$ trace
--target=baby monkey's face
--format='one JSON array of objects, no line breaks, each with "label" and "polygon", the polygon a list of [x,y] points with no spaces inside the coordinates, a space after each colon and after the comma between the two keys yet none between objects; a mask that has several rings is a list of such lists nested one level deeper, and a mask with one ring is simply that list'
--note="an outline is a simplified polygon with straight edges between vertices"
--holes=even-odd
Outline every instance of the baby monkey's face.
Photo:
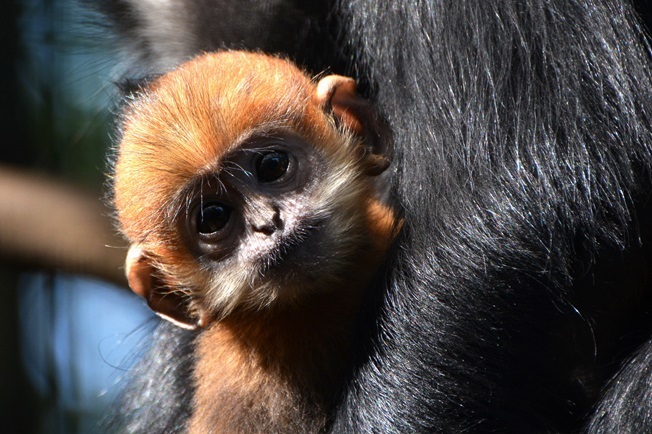
[{"label": "baby monkey's face", "polygon": [[[178,208],[185,210],[178,216],[177,227],[186,245],[207,277],[203,298],[212,310],[225,312],[242,305],[259,309],[281,302],[290,303],[298,301],[314,292],[332,290],[345,285],[345,278],[371,245],[367,238],[367,201],[372,192],[367,177],[360,176],[360,169],[349,161],[339,163],[322,149],[291,131],[277,131],[250,135],[221,159],[220,168],[191,182]],[[343,143],[339,146],[360,146]]]},{"label": "baby monkey's face", "polygon": [[257,137],[248,137],[243,144],[224,157],[219,170],[195,181],[188,195],[186,212],[180,216],[179,224],[189,247],[200,261],[226,263],[232,261],[254,267],[263,279],[280,266],[291,267],[310,260],[306,244],[318,247],[317,237],[330,213],[317,208],[319,185],[323,180],[326,171],[323,155],[299,137],[289,132],[276,132]]}]

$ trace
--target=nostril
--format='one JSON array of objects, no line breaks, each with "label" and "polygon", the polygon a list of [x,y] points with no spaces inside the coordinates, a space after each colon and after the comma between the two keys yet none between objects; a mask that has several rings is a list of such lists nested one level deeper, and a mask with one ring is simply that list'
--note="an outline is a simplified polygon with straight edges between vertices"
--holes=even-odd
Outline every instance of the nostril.
[{"label": "nostril", "polygon": [[274,209],[274,215],[272,219],[272,222],[276,229],[283,230],[284,228],[284,223],[280,216],[280,210],[278,206],[274,206],[273,211]]},{"label": "nostril", "polygon": [[266,223],[268,224],[260,225],[253,225],[252,223],[252,229],[257,232],[263,233],[263,234],[268,236],[273,234],[276,230],[276,226],[272,223]]}]

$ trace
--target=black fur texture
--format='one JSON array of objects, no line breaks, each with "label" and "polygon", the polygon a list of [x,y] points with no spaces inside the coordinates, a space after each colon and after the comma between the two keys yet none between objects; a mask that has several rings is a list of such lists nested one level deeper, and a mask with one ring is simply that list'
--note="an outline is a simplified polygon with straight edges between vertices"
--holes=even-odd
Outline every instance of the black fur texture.
[{"label": "black fur texture", "polygon": [[[625,247],[636,234],[633,198],[650,165],[650,61],[635,19],[626,3],[615,1],[396,1],[384,5],[362,0],[348,4],[352,40],[357,40],[363,67],[378,90],[375,100],[393,127],[397,152],[397,195],[406,210],[406,227],[394,259],[388,290],[375,317],[375,343],[363,357],[334,431],[372,432],[553,432],[579,429],[605,378],[596,370],[607,355],[597,343],[594,312],[584,312],[575,305],[610,288],[597,280],[584,294],[575,288],[579,278],[594,271],[589,268],[594,254]],[[620,286],[621,295],[631,290]]]},{"label": "black fur texture", "polygon": [[588,431],[595,434],[628,433],[642,433],[649,432],[652,425],[652,409],[650,405],[652,401],[652,342],[648,342],[632,360],[628,362],[613,380],[609,389],[600,403],[592,418]]},{"label": "black fur texture", "polygon": [[283,54],[300,65],[316,72],[330,67],[341,68],[347,61],[338,41],[339,21],[331,19],[335,0],[304,1],[300,0],[186,0],[161,3],[154,0],[81,0],[109,19],[125,57],[126,73],[137,76],[165,73],[179,64],[202,52],[223,49],[240,49]]},{"label": "black fur texture", "polygon": [[161,321],[152,335],[151,345],[139,363],[128,374],[124,380],[129,386],[107,415],[104,422],[107,432],[116,433],[164,433],[168,434],[183,433],[190,412],[194,390],[192,376],[194,362],[193,355],[196,333],[180,328],[166,321]]},{"label": "black fur texture", "polygon": [[[301,2],[260,2],[246,14],[237,0],[208,1],[188,0],[182,4],[200,18],[177,38],[190,38],[191,52],[172,55],[165,69],[201,50],[231,47],[283,52],[315,73],[328,69],[358,78],[392,127],[395,141],[393,194],[406,213],[405,228],[393,251],[382,288],[370,294],[357,333],[357,361],[331,431],[335,432],[639,432],[650,430],[650,345],[637,349],[650,338],[651,295],[648,197],[652,136],[652,71],[647,42],[631,4],[622,0],[396,0],[389,2],[349,0],[315,2],[307,11]],[[191,355],[186,339],[168,339],[168,326],[154,340],[168,349],[150,351],[157,369],[144,367],[126,398],[128,432],[173,432],[189,413]],[[127,1],[104,2],[146,71],[160,73],[151,39]],[[295,10],[291,23],[265,10]],[[310,39],[296,37],[297,28],[310,29]],[[133,409],[150,406],[151,421]],[[252,36],[238,30],[263,29]]]}]

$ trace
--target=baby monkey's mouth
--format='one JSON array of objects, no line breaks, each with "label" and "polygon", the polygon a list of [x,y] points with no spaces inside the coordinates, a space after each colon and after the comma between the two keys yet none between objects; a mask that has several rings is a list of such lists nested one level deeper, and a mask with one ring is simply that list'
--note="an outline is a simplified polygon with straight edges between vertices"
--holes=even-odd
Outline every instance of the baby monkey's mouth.
[{"label": "baby monkey's mouth", "polygon": [[297,226],[289,233],[279,237],[276,244],[263,259],[261,257],[261,274],[266,275],[272,273],[278,277],[285,277],[290,278],[297,273],[304,273],[309,272],[315,267],[319,265],[324,259],[323,249],[321,243],[323,237],[324,223],[324,219],[318,219],[307,219]]}]

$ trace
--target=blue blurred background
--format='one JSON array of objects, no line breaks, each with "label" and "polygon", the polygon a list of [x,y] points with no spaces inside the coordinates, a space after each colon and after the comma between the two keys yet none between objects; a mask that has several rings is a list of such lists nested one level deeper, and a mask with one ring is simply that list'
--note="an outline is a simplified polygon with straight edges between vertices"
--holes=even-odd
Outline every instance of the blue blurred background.
[{"label": "blue blurred background", "polygon": [[[123,287],[95,277],[90,273],[69,273],[51,264],[7,250],[0,252],[0,289],[3,296],[0,308],[0,410],[5,432],[28,433],[92,433],[98,431],[98,420],[119,389],[120,378],[146,346],[149,334],[156,321],[142,301]],[[3,60],[0,69],[1,116],[0,167],[40,176],[94,202],[102,209],[105,190],[106,155],[110,140],[110,109],[115,104],[116,93],[112,83],[117,63],[104,30],[94,22],[94,17],[74,0],[3,0],[0,4],[0,48]],[[43,209],[39,216],[26,215],[24,220],[35,226],[45,225],[52,209]],[[14,228],[0,224],[0,239],[6,239]],[[68,233],[56,235],[73,238],[82,236],[73,229]],[[108,220],[108,211],[97,218]]]}]

